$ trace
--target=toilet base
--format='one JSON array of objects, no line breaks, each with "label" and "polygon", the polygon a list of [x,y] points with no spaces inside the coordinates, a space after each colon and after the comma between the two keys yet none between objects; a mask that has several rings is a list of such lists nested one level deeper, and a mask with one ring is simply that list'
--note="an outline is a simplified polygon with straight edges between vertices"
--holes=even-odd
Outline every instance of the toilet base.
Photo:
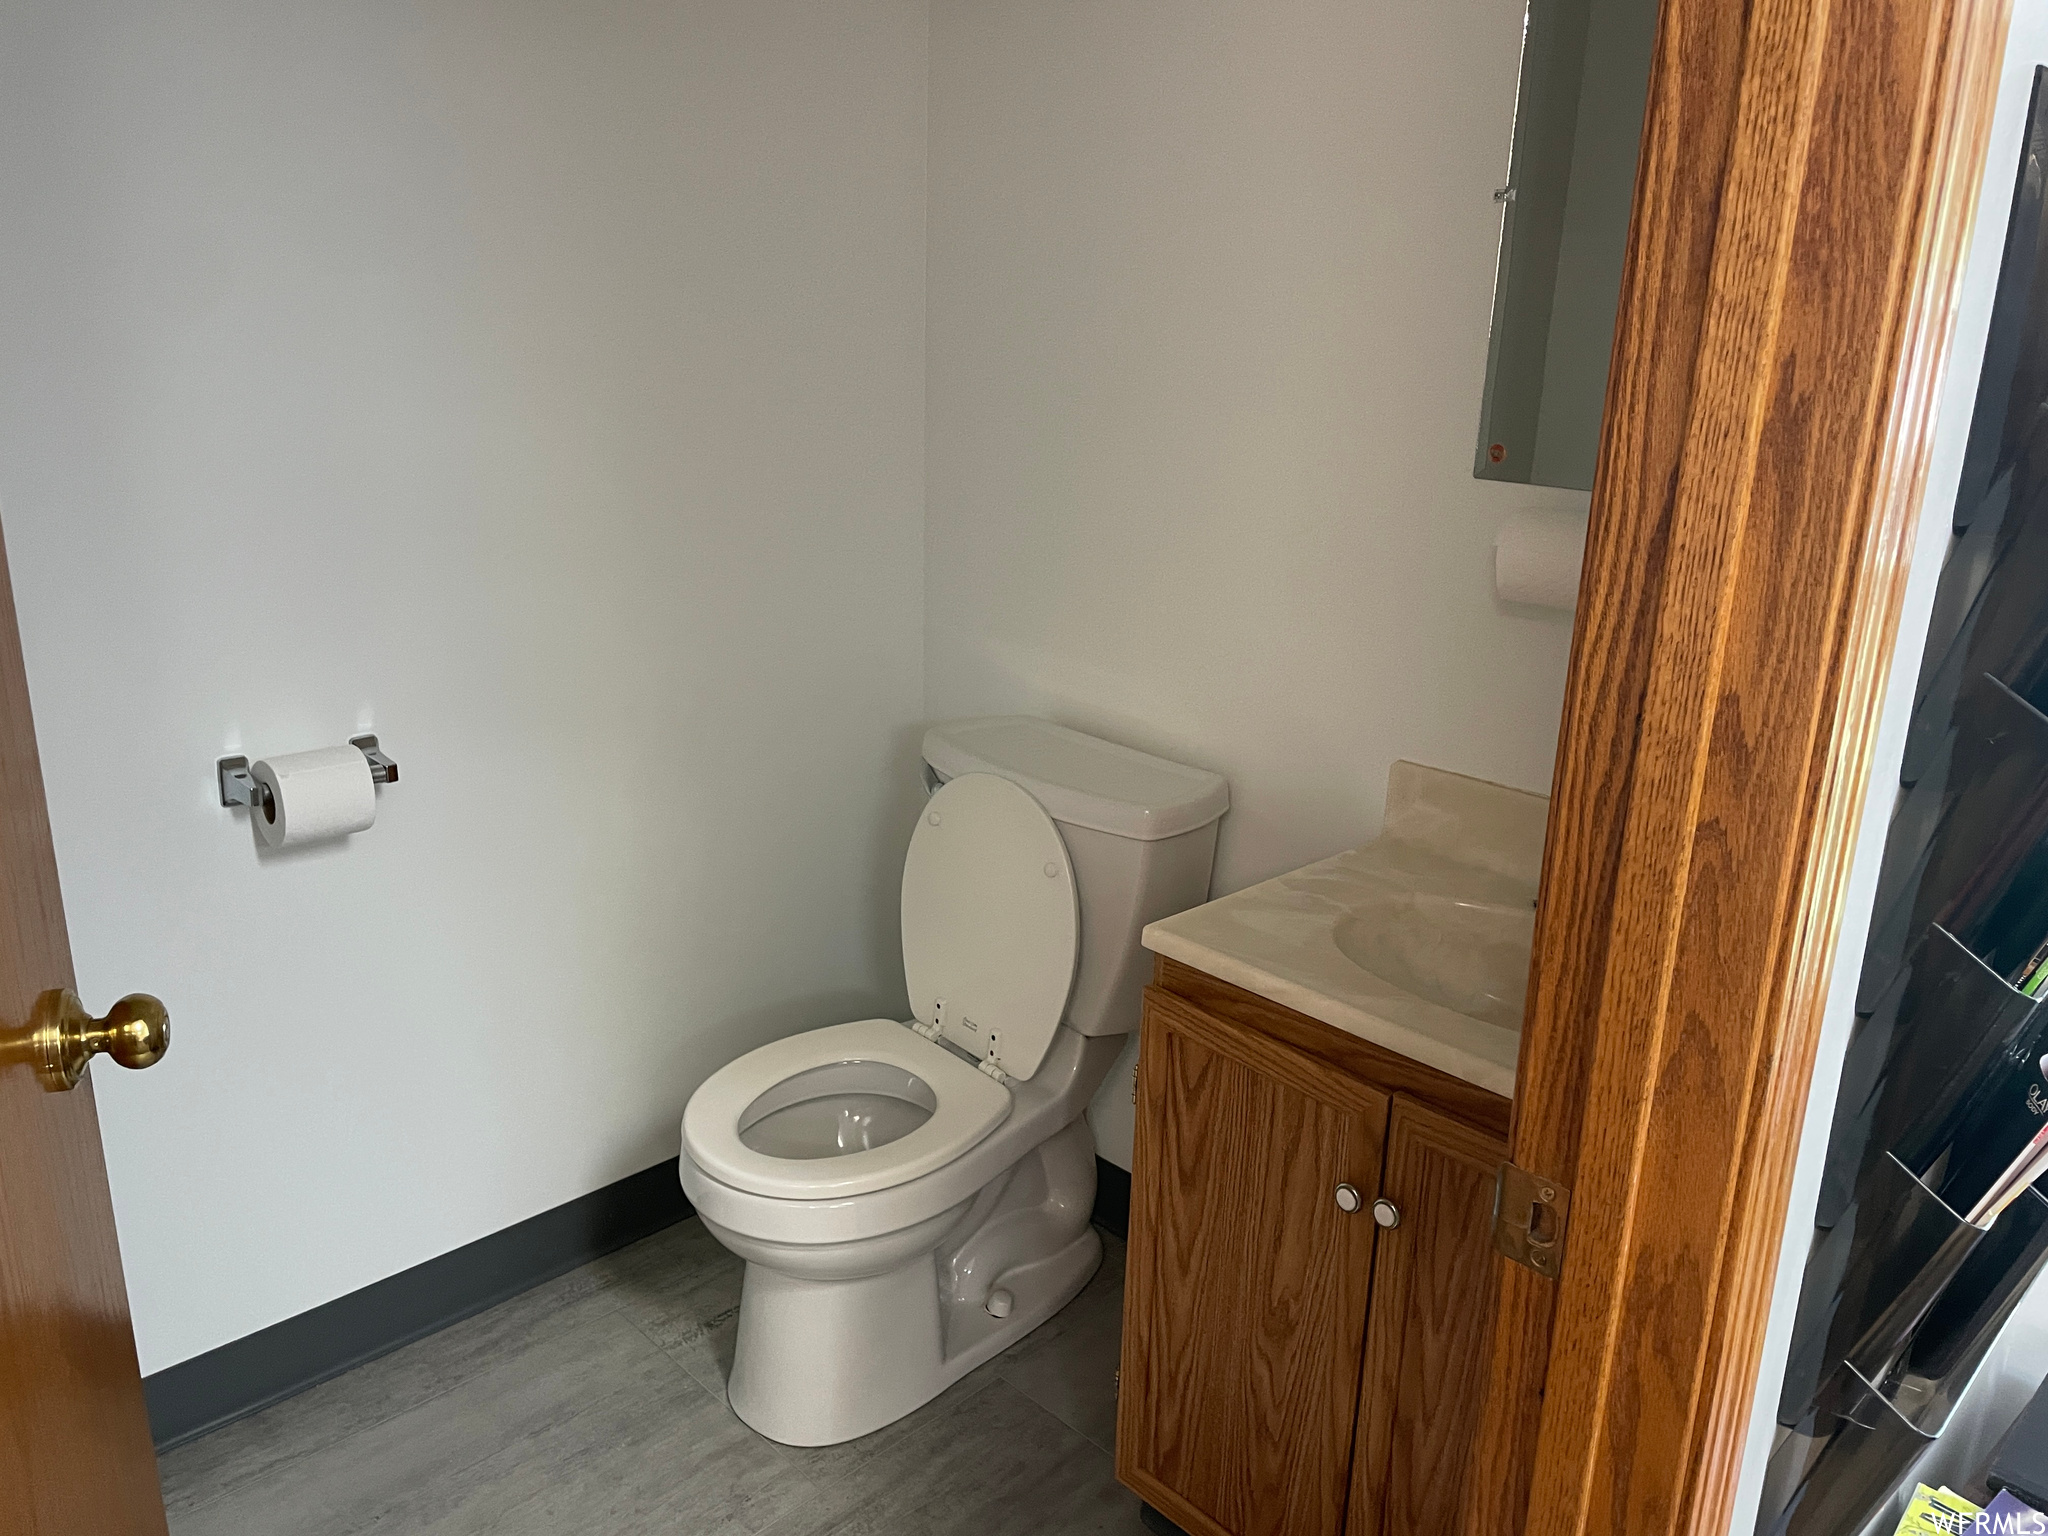
[{"label": "toilet base", "polygon": [[948,1334],[959,1342],[959,1352],[948,1356],[940,1390],[1000,1353],[1062,1310],[1085,1286],[1099,1267],[1103,1252],[1100,1236],[1089,1228],[1059,1253],[1004,1275],[1002,1284],[1016,1298],[1010,1317],[998,1320],[983,1307],[956,1300],[949,1309]]},{"label": "toilet base", "polygon": [[[740,1419],[769,1439],[798,1447],[835,1444],[873,1432],[905,1416],[1045,1322],[1077,1295],[1101,1263],[1102,1241],[1088,1225],[1094,1182],[1093,1146],[1085,1121],[1077,1120],[982,1190],[931,1247],[878,1273],[835,1278],[798,1275],[748,1257],[728,1399]],[[987,1308],[997,1289],[1010,1293],[1009,1315],[997,1318]],[[751,1246],[718,1235],[745,1256]]]}]

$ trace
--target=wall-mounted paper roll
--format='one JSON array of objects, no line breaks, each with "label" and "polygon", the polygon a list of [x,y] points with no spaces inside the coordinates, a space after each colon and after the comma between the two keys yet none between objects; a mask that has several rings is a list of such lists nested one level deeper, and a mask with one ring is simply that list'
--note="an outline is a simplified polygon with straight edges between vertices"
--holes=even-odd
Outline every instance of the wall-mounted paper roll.
[{"label": "wall-mounted paper roll", "polygon": [[316,840],[339,837],[368,828],[376,817],[376,794],[370,763],[362,750],[352,744],[258,760],[249,771],[266,792],[265,803],[252,808],[252,817],[266,845],[288,848]]},{"label": "wall-mounted paper roll", "polygon": [[1511,516],[1500,530],[1495,542],[1496,592],[1502,601],[1571,611],[1575,609],[1587,530],[1587,517],[1567,513],[1525,512]]}]

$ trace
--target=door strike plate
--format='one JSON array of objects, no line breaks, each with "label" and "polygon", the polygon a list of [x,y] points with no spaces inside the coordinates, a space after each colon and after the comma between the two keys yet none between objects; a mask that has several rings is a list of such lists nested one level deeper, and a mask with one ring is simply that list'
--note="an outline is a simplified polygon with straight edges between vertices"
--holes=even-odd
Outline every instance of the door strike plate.
[{"label": "door strike plate", "polygon": [[1500,1254],[1550,1279],[1559,1278],[1572,1193],[1558,1181],[1535,1175],[1510,1162],[1501,1164],[1497,1178],[1493,1228],[1494,1244]]}]

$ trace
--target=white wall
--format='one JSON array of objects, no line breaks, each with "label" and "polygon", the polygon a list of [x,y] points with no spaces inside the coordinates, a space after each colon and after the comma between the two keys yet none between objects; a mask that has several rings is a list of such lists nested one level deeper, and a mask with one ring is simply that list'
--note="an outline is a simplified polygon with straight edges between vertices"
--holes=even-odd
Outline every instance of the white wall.
[{"label": "white wall", "polygon": [[[1751,1536],[1776,1431],[1776,1414],[1813,1226],[1843,1065],[1854,1027],[1854,1005],[1885,841],[1895,807],[1915,689],[1941,569],[1951,546],[1952,518],[1983,358],[2035,67],[2048,61],[2048,0],[2022,0],[2015,6],[1964,275],[1923,500],[1850,875],[1808,1102],[1802,1124],[1740,1479],[1729,1529],[1731,1536]],[[1960,1484],[1972,1478],[2048,1369],[2048,1289],[2038,1284],[2020,1305],[1921,1471],[1933,1480]],[[1898,1498],[1871,1530],[1890,1532],[1904,1504]]]},{"label": "white wall", "polygon": [[[435,0],[361,6],[254,0],[6,0],[0,11],[0,490],[81,988],[95,1007],[134,987],[161,991],[175,1013],[174,1050],[149,1074],[95,1073],[144,1370],[159,1369],[674,1155],[681,1106],[702,1075],[771,1035],[902,1007],[894,887],[913,809],[921,669],[926,12],[921,1]],[[340,848],[260,858],[244,820],[214,803],[213,759],[331,744],[373,726],[403,767],[373,829]]]},{"label": "white wall", "polygon": [[[966,3],[764,0],[412,0],[372,7],[224,0],[0,2],[0,487],[81,985],[90,1002],[153,987],[174,1005],[176,1048],[149,1075],[95,1074],[145,1370],[159,1370],[672,1155],[679,1108],[704,1074],[761,1039],[902,1004],[894,899],[924,718],[1032,709],[1231,776],[1216,888],[1225,891],[1371,837],[1398,756],[1540,790],[1549,774],[1569,631],[1562,619],[1503,610],[1490,595],[1490,539],[1509,510],[1584,500],[1470,477],[1521,18],[1520,0]],[[213,798],[212,760],[327,744],[374,727],[404,767],[372,830],[343,847],[270,858]]]},{"label": "white wall", "polygon": [[[1506,513],[1524,506],[1585,506],[1584,495],[1478,482],[1469,467],[1486,360],[1489,309],[1524,10],[1523,0],[1209,0],[934,0],[932,31],[928,350],[926,703],[933,716],[1026,710],[1225,773],[1233,786],[1214,885],[1220,894],[1365,840],[1378,831],[1387,766],[1402,756],[1537,791],[1547,788],[1561,706],[1568,623],[1501,609],[1491,593],[1491,541]],[[1096,1102],[1104,1154],[1128,1163],[1128,1078],[1118,1074]]]}]

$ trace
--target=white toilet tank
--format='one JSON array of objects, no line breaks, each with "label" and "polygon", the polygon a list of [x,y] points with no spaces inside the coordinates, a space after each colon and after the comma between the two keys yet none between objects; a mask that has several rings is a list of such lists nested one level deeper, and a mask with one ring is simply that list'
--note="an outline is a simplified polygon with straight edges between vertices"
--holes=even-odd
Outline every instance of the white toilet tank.
[{"label": "white toilet tank", "polygon": [[1088,1037],[1127,1034],[1137,1027],[1141,992],[1151,976],[1150,957],[1138,941],[1145,925],[1207,901],[1218,821],[1228,808],[1228,785],[1223,778],[1028,716],[981,717],[934,726],[925,735],[922,756],[937,781],[969,773],[991,773],[1013,781],[1032,795],[1056,823],[1071,857],[1080,912],[1079,957],[1064,1024]]}]

